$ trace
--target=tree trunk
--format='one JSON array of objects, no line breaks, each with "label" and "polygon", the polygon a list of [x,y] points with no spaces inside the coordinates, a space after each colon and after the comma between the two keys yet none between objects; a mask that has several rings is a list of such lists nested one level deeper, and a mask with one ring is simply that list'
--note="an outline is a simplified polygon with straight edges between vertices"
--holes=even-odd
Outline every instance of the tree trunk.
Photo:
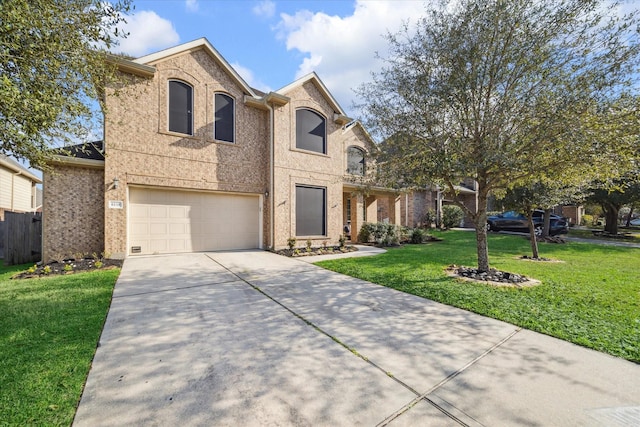
[{"label": "tree trunk", "polygon": [[[527,215],[528,219],[528,224],[529,228],[530,238],[532,252],[532,256],[535,260],[539,258],[539,254],[537,238],[535,234],[535,228],[533,220],[533,211],[530,210]],[[544,230],[543,233],[544,235]]]},{"label": "tree trunk", "polygon": [[548,237],[550,234],[550,225],[551,213],[551,209],[545,209],[544,212],[543,222],[543,226],[542,237]]},{"label": "tree trunk", "polygon": [[479,272],[488,272],[490,267],[489,264],[487,230],[487,197],[483,193],[479,191],[478,198],[477,212],[474,218],[474,223],[476,230],[477,255],[478,267]]},{"label": "tree trunk", "polygon": [[606,222],[605,227],[605,231],[611,234],[618,234],[618,220],[619,206],[612,204],[607,204],[603,206],[605,213],[605,218]]},{"label": "tree trunk", "polygon": [[634,210],[634,205],[632,205],[631,204],[629,213],[627,216],[626,222],[626,226],[628,229],[631,225],[630,223],[632,219],[632,217]]}]

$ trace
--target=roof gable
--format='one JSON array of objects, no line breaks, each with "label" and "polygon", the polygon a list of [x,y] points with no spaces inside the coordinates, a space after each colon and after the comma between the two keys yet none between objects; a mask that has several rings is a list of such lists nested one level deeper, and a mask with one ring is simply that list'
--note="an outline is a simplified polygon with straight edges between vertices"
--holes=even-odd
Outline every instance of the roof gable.
[{"label": "roof gable", "polygon": [[210,43],[206,38],[199,38],[199,39],[170,48],[135,59],[131,62],[141,65],[147,65],[159,62],[174,56],[198,50],[203,50],[217,62],[223,69],[242,90],[246,94],[254,97],[258,97],[256,93],[214,47]]},{"label": "roof gable", "polygon": [[13,173],[25,176],[35,183],[40,183],[43,181],[38,177],[36,176],[28,169],[15,160],[5,155],[0,154],[0,166],[1,166],[9,170]]},{"label": "roof gable", "polygon": [[346,115],[344,111],[315,72],[312,72],[276,91],[277,94],[284,95],[294,89],[302,86],[308,82],[312,82],[317,88],[334,111],[335,115],[334,119],[337,121],[343,121],[345,124],[351,121]]}]

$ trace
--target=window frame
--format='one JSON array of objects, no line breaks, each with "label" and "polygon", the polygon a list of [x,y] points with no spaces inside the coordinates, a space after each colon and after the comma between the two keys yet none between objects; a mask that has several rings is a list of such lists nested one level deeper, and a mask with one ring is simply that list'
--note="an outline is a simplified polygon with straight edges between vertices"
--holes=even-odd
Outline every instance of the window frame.
[{"label": "window frame", "polygon": [[[366,172],[366,152],[362,147],[352,145],[347,148],[347,173],[352,175],[359,176],[365,176]],[[361,167],[362,171],[358,171],[354,172],[350,166],[350,152],[357,151],[362,155]]]},{"label": "window frame", "polygon": [[[328,215],[327,208],[327,187],[303,184],[295,184],[296,209],[295,210],[296,227],[295,232],[296,237],[305,237],[314,236],[327,237],[327,219]],[[301,210],[303,206],[300,200],[301,198],[298,192],[299,189],[322,190],[322,210],[321,214],[322,216],[321,233],[304,233],[308,230],[303,220],[306,218],[301,218]],[[316,227],[318,224],[314,224]]]},{"label": "window frame", "polygon": [[[229,94],[225,92],[214,92],[213,107],[213,112],[214,116],[213,121],[213,137],[215,141],[220,141],[222,142],[236,144],[236,101],[234,97]],[[231,141],[224,139],[218,138],[217,131],[217,121],[216,117],[217,111],[217,100],[218,95],[228,98],[231,102],[232,106],[231,122],[232,130],[232,134]]]},{"label": "window frame", "polygon": [[[327,118],[323,115],[317,111],[310,108],[304,107],[295,109],[295,148],[299,150],[303,150],[309,152],[323,155],[327,155],[328,151],[327,136]],[[320,151],[308,147],[312,144],[307,144],[307,147],[305,149],[304,144],[298,143],[301,142],[299,137],[301,133],[299,125],[302,120],[300,120],[298,114],[302,112],[310,113],[321,119],[323,127],[322,144],[322,150]],[[305,131],[304,136],[309,134],[312,132]]]},{"label": "window frame", "polygon": [[[169,132],[193,136],[194,134],[194,96],[195,94],[194,87],[186,81],[178,79],[168,79],[167,84],[167,128]],[[171,125],[172,121],[171,119],[172,115],[171,100],[172,98],[171,93],[171,89],[172,83],[177,83],[182,85],[190,89],[189,95],[190,105],[187,110],[186,115],[189,120],[187,128],[189,132],[184,132],[177,130],[172,129]]]}]

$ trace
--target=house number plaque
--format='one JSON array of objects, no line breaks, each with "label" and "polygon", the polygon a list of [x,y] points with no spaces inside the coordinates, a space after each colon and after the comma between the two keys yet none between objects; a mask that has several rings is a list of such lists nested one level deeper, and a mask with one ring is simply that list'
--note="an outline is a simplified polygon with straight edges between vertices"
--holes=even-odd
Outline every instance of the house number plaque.
[{"label": "house number plaque", "polygon": [[108,207],[111,209],[123,209],[123,201],[119,201],[109,200]]}]

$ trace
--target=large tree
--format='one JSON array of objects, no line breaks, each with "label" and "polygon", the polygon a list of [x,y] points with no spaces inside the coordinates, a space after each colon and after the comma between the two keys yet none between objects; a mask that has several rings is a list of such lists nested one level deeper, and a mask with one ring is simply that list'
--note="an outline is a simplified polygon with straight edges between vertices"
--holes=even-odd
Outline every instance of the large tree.
[{"label": "large tree", "polygon": [[626,205],[631,206],[640,202],[640,178],[637,173],[625,180],[618,180],[616,186],[606,185],[597,187],[592,190],[592,194],[587,199],[587,201],[600,205],[605,215],[605,231],[610,234],[618,234],[618,215],[621,208]]},{"label": "large tree", "polygon": [[101,0],[1,0],[0,5],[0,153],[13,155],[18,158],[27,159],[34,166],[43,166],[52,146],[72,143],[86,140],[96,119],[100,119],[100,108],[91,108],[99,99],[100,90],[105,81],[114,76],[112,62],[106,60],[107,52],[123,34],[118,29],[118,24],[123,21],[123,16],[130,8],[130,0],[105,1]]},{"label": "large tree", "polygon": [[442,185],[455,194],[455,186],[469,176],[477,182],[478,210],[466,212],[474,221],[477,238],[478,269],[489,270],[486,224],[487,197],[535,177],[596,172],[613,173],[616,158],[620,158],[629,130],[603,118],[613,116],[635,119],[637,110],[617,109],[618,101],[636,90],[634,75],[640,57],[635,15],[619,18],[615,8],[596,0],[542,0],[531,2],[500,0],[461,0],[442,4],[412,26],[408,25],[398,34],[388,34],[389,53],[383,57],[385,67],[357,90],[363,102],[359,105],[363,121],[384,142],[380,158],[383,183],[405,186]]}]

